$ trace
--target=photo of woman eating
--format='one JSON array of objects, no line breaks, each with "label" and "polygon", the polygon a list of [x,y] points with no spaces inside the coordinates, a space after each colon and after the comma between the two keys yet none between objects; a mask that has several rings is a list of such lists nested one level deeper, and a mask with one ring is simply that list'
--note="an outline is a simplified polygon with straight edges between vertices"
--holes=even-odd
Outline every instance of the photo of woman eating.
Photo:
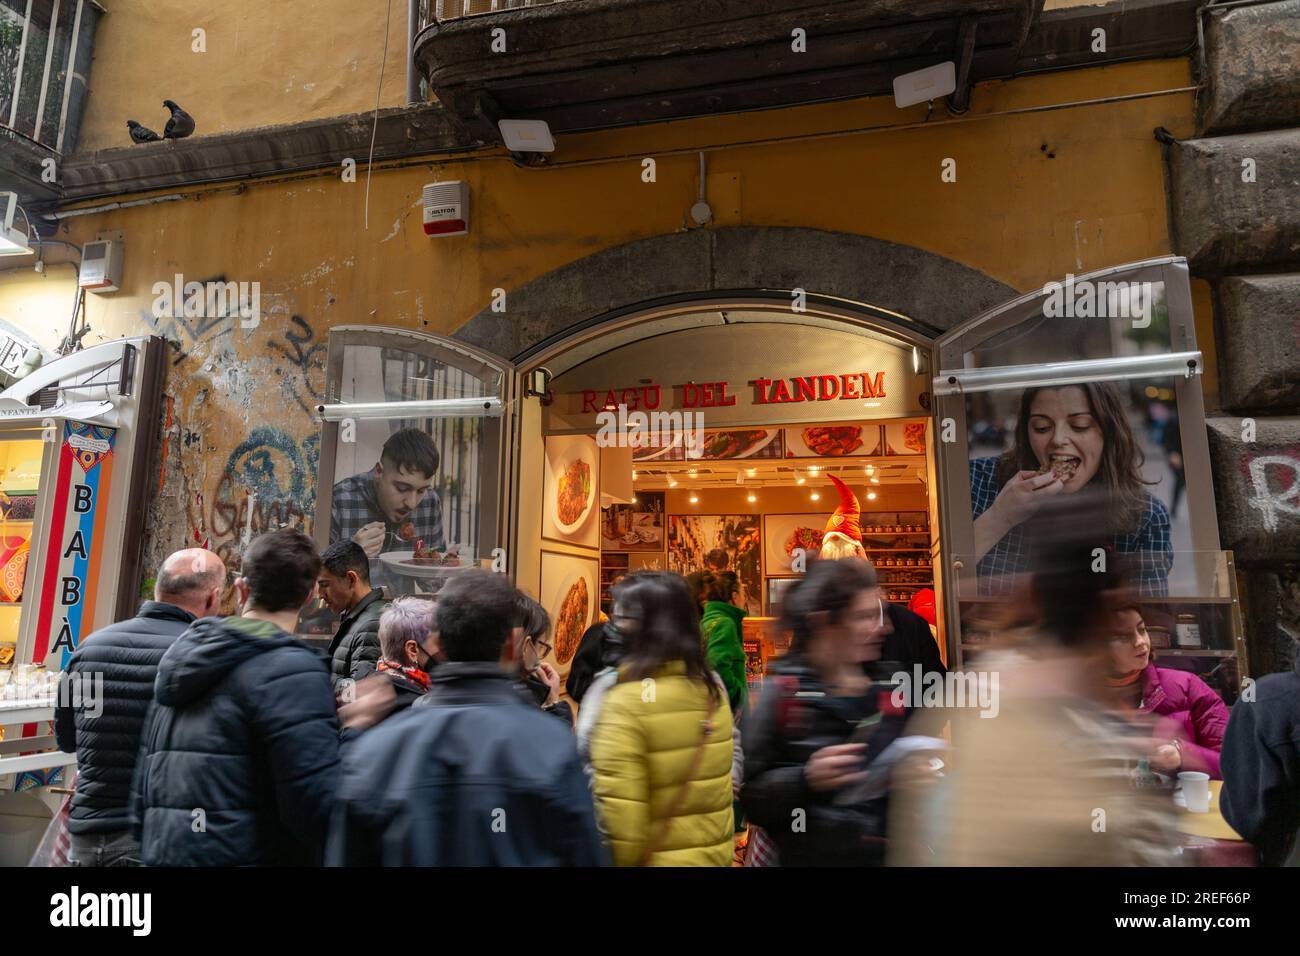
[{"label": "photo of woman eating", "polygon": [[1097,529],[1100,544],[1117,555],[1131,555],[1130,571],[1141,595],[1166,595],[1168,577],[1173,561],[1168,508],[1147,490],[1142,470],[1145,458],[1127,417],[1118,390],[1109,382],[1026,389],[1022,394],[1011,448],[1001,455],[971,459],[970,478],[975,551],[981,595],[1008,593],[1012,576],[1033,568],[1033,517],[1046,501],[1057,495],[1087,491],[1105,500],[1109,526]]}]

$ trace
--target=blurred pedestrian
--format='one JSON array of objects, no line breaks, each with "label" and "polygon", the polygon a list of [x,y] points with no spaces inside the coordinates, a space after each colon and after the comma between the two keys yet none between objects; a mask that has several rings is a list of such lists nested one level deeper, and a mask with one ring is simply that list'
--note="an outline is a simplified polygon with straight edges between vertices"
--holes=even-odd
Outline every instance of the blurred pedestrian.
[{"label": "blurred pedestrian", "polygon": [[358,677],[354,672],[362,663],[374,664],[380,659],[381,651],[378,636],[381,615],[388,606],[381,589],[372,589],[370,585],[370,564],[365,552],[360,546],[350,541],[340,541],[331,545],[322,553],[319,586],[320,596],[331,610],[342,616],[329,646],[331,682],[337,697]]},{"label": "blurred pedestrian", "polygon": [[986,712],[969,706],[952,708],[955,773],[935,785],[929,832],[906,847],[904,838],[894,840],[897,862],[957,866],[1062,866],[1173,865],[1180,861],[1171,797],[1140,763],[1151,741],[1135,734],[1128,721],[1114,716],[1104,679],[1114,666],[1110,652],[1115,610],[1130,602],[1126,581],[1106,561],[1100,564],[1092,538],[1103,525],[1094,508],[1108,506],[1104,499],[1071,494],[1044,505],[1040,518],[1045,534],[1034,573],[1018,579],[1011,601],[1033,609],[1037,639],[1009,651],[981,656],[979,675],[998,677],[995,719],[984,719]]},{"label": "blurred pedestrian", "polygon": [[554,648],[547,641],[551,626],[549,614],[535,599],[521,591],[518,596],[520,659],[524,687],[543,711],[553,714],[572,729],[573,723],[572,707],[560,698],[560,676],[553,666],[544,660]]},{"label": "blurred pedestrian", "polygon": [[781,865],[877,865],[884,860],[884,815],[880,803],[854,800],[853,789],[865,780],[867,764],[903,732],[904,710],[893,705],[889,694],[877,691],[863,666],[880,659],[886,632],[874,569],[864,560],[814,561],[805,577],[786,593],[783,603],[783,623],[793,636],[789,652],[774,665],[744,725],[745,778],[740,797],[746,815],[775,844]]},{"label": "blurred pedestrian", "polygon": [[155,706],[145,728],[135,796],[145,864],[152,866],[310,865],[318,860],[338,782],[339,730],[327,667],[318,652],[292,634],[300,612],[315,596],[320,560],[312,539],[294,529],[261,534],[246,549],[236,586],[241,614],[234,617],[206,617],[193,623],[166,652],[158,665]]},{"label": "blurred pedestrian", "polygon": [[211,551],[193,547],[170,554],[157,573],[153,601],[144,601],[135,617],[104,627],[82,640],[61,675],[54,727],[59,750],[77,755],[77,780],[69,812],[70,863],[79,867],[139,865],[140,846],[131,830],[129,811],[131,780],[139,755],[141,735],[151,702],[159,662],[166,651],[195,620],[218,614],[227,577],[223,561]]},{"label": "blurred pedestrian", "polygon": [[678,575],[644,570],[630,575],[614,589],[611,624],[626,640],[626,652],[619,665],[616,682],[605,691],[590,735],[590,758],[599,817],[617,865],[729,866],[733,853],[732,774],[732,722],[724,686],[708,667],[701,638],[698,616],[687,585]]},{"label": "blurred pedestrian", "polygon": [[546,714],[517,686],[520,667],[514,634],[518,624],[518,593],[504,575],[470,568],[453,575],[437,594],[435,624],[440,660],[431,675],[429,692],[408,709],[362,735],[345,755],[342,787],[326,856],[331,865],[439,866],[508,865],[553,866],[598,865],[606,859],[596,827],[591,797],[578,758],[572,733]]}]

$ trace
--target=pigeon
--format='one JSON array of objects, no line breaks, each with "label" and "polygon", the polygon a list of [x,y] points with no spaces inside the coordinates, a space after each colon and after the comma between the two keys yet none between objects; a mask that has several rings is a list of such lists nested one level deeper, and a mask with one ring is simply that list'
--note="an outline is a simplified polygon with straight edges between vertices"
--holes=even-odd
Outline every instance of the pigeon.
[{"label": "pigeon", "polygon": [[169,139],[178,139],[188,137],[195,131],[195,120],[172,100],[165,100],[164,104],[171,112],[171,116],[166,125],[163,137]]},{"label": "pigeon", "polygon": [[143,126],[135,120],[128,120],[127,125],[129,129],[131,138],[133,142],[139,144],[148,142],[159,141],[162,139],[156,132]]}]

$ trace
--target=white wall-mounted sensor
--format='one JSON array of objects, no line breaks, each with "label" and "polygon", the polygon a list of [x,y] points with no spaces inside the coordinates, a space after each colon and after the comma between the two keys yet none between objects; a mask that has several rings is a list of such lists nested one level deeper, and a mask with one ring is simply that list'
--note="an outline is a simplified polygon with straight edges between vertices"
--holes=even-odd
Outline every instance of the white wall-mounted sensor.
[{"label": "white wall-mounted sensor", "polygon": [[122,243],[114,240],[96,240],[85,244],[82,250],[82,258],[78,284],[80,288],[90,292],[105,293],[118,291],[122,277]]},{"label": "white wall-mounted sensor", "polygon": [[946,61],[939,64],[896,77],[893,81],[894,98],[898,108],[903,108],[949,95],[956,91],[956,69],[954,61]]},{"label": "white wall-mounted sensor", "polygon": [[423,187],[423,228],[426,235],[439,237],[446,236],[464,235],[468,233],[468,187],[462,180],[427,184]]}]

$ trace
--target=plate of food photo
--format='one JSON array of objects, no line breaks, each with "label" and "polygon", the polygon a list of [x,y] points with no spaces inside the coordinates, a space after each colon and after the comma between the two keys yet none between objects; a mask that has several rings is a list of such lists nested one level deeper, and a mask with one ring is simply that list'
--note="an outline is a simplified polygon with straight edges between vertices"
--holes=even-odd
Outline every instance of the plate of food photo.
[{"label": "plate of food photo", "polygon": [[594,448],[576,442],[569,447],[553,466],[552,497],[550,504],[556,527],[564,536],[572,535],[583,525],[596,501],[595,461]]},{"label": "plate of food photo", "polygon": [[592,621],[591,604],[592,593],[587,579],[580,570],[574,570],[567,576],[558,592],[560,602],[554,615],[553,640],[555,662],[558,667],[563,667],[571,661],[577,650],[583,634]]},{"label": "plate of food photo", "polygon": [[736,429],[721,431],[706,432],[701,458],[708,460],[737,459],[750,457],[769,445],[780,433],[780,429]]},{"label": "plate of food photo", "polygon": [[381,563],[397,574],[422,580],[443,579],[450,573],[474,566],[474,562],[461,558],[458,547],[453,545],[445,552],[439,552],[425,547],[422,539],[417,539],[414,550],[383,552],[379,555]]},{"label": "plate of food photo", "polygon": [[794,457],[839,457],[857,454],[866,454],[863,437],[864,425],[828,425],[807,427],[800,429],[789,429],[789,456]]}]

